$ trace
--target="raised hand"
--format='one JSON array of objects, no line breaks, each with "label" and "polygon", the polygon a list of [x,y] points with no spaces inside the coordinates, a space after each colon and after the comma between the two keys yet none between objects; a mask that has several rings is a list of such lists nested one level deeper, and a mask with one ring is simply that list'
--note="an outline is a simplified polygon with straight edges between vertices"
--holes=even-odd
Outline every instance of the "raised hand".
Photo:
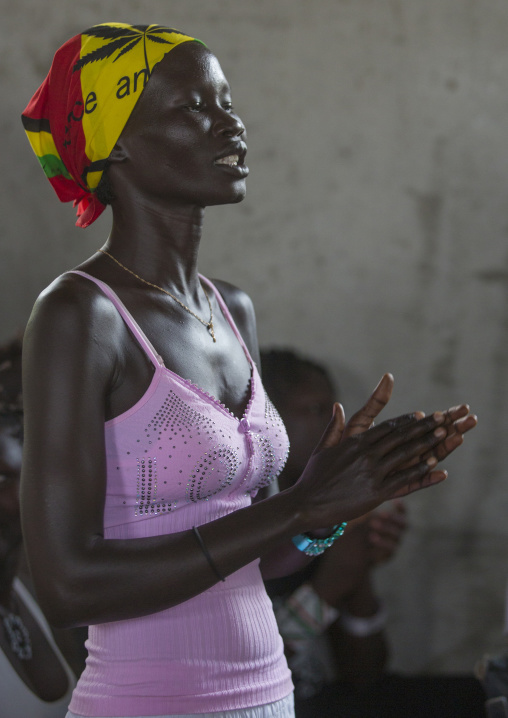
[{"label": "raised hand", "polygon": [[354,435],[365,431],[372,427],[375,419],[378,415],[385,407],[389,401],[393,390],[394,382],[393,376],[389,373],[385,373],[367,401],[351,418],[346,424],[344,412],[342,405],[337,402],[334,406],[334,411],[331,422],[325,431],[317,449],[330,447],[336,445],[342,440]]},{"label": "raised hand", "polygon": [[391,398],[394,384],[393,374],[385,373],[367,401],[351,418],[347,423],[342,434],[341,440],[365,431],[372,427],[376,418],[385,407]]},{"label": "raised hand", "polygon": [[401,416],[372,427],[373,420],[389,400],[393,384],[392,375],[385,375],[363,408],[346,425],[342,406],[335,405],[332,419],[301,477],[294,488],[297,494],[303,491],[302,505],[306,507],[305,512],[313,523],[309,529],[351,519],[366,513],[385,501],[441,482],[447,475],[445,471],[433,470],[437,463],[460,445],[464,433],[476,425],[476,417],[470,415],[468,407],[464,405],[426,417],[420,412]]},{"label": "raised hand", "polygon": [[444,425],[447,430],[447,435],[443,441],[434,448],[433,453],[440,462],[445,458],[463,442],[463,435],[475,427],[477,423],[477,419],[475,415],[470,414],[468,405],[464,404],[451,408],[445,412],[445,420]]}]

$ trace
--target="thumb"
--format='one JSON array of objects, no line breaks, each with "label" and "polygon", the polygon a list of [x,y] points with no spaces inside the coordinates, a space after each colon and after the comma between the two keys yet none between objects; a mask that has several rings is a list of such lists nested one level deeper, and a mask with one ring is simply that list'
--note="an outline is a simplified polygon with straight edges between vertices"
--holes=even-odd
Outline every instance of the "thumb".
[{"label": "thumb", "polygon": [[394,380],[392,374],[386,373],[382,378],[363,407],[352,416],[345,428],[344,434],[344,438],[366,431],[373,425],[375,419],[389,401],[393,390]]},{"label": "thumb", "polygon": [[320,440],[313,453],[315,453],[323,449],[330,448],[339,444],[341,440],[345,425],[345,414],[342,404],[335,402],[333,406],[332,417]]}]

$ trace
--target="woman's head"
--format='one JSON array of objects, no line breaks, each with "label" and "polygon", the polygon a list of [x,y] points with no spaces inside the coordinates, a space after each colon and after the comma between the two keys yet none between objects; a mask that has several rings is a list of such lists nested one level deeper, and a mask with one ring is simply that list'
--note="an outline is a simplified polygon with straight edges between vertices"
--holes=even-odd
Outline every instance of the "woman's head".
[{"label": "woman's head", "polygon": [[108,171],[115,196],[134,189],[155,198],[159,197],[166,203],[205,206],[240,201],[245,196],[245,181],[248,171],[244,161],[247,148],[244,141],[245,128],[233,108],[230,88],[216,57],[202,44],[186,43],[165,58],[157,65],[143,94],[133,111],[110,156]]},{"label": "woman's head", "polygon": [[199,41],[176,30],[161,25],[135,26],[120,23],[108,23],[95,26],[65,43],[57,52],[48,75],[23,114],[23,123],[29,139],[49,180],[62,201],[74,201],[78,206],[78,226],[87,226],[99,216],[104,207],[93,194],[99,182],[110,153],[118,139],[157,63],[182,43]]}]

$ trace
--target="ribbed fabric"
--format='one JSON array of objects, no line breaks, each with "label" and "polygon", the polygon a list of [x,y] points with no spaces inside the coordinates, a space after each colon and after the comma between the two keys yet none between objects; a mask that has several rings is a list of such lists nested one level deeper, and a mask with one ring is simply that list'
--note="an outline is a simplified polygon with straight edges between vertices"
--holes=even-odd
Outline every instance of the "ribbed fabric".
[{"label": "ribbed fabric", "polygon": [[[176,714],[156,716],[152,718],[295,718],[293,693],[276,702],[259,706],[229,711],[223,711],[210,713],[190,714]],[[82,718],[70,711],[66,713],[66,718]],[[146,716],[138,716],[134,718],[146,718]]]},{"label": "ribbed fabric", "polygon": [[[242,345],[252,369],[250,401],[241,420],[204,391],[167,369],[130,314],[109,287],[82,272],[75,272],[94,281],[111,300],[154,365],[154,377],[145,395],[128,411],[105,424],[107,483],[104,522],[106,539],[123,539],[170,534],[202,525],[250,504],[252,495],[279,475],[287,457],[289,444],[282,421],[263,389],[259,374],[222,299],[211,283],[201,277],[215,293],[223,312]],[[292,685],[270,600],[266,595],[257,559],[205,592],[169,610],[136,619],[90,626],[87,666],[78,683],[69,707],[72,712],[85,716],[141,716],[203,713],[238,709],[277,701],[291,693]]]}]

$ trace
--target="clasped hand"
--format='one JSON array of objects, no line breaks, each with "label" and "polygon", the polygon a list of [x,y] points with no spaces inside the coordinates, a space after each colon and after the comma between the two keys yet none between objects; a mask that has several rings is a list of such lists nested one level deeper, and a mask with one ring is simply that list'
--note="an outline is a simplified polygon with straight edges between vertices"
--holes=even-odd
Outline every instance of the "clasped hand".
[{"label": "clasped hand", "polygon": [[385,501],[440,483],[447,477],[447,471],[435,469],[436,465],[461,445],[465,433],[476,426],[477,420],[465,404],[427,416],[420,412],[402,415],[374,426],[374,420],[390,399],[393,387],[393,377],[386,373],[364,406],[346,423],[342,405],[335,404],[332,418],[298,482],[289,490],[295,493],[309,530],[353,519],[367,513]]}]

